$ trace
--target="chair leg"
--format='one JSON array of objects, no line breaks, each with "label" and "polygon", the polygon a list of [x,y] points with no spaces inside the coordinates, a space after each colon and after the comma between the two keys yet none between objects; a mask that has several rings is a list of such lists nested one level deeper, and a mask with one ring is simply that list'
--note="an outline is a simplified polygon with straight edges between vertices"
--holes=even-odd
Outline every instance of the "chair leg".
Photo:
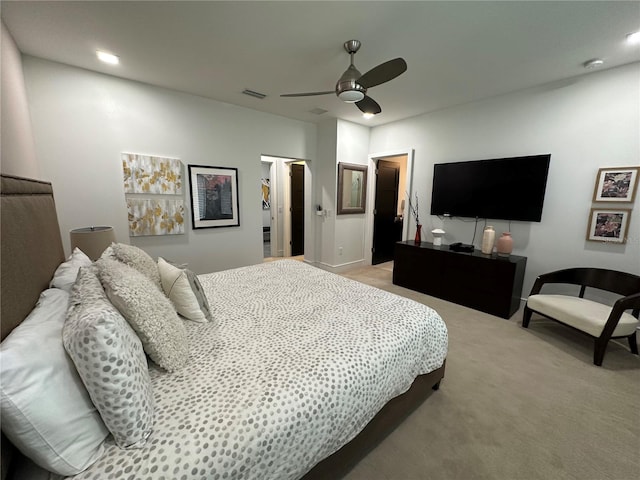
[{"label": "chair leg", "polygon": [[627,337],[631,352],[634,354],[638,355],[639,354],[636,336],[635,332],[628,337]]},{"label": "chair leg", "polygon": [[529,324],[532,314],[532,310],[530,309],[525,305],[523,314],[522,327],[527,328],[528,328]]},{"label": "chair leg", "polygon": [[608,342],[608,338],[604,340],[598,337],[595,341],[594,358],[593,363],[597,366],[602,366],[604,356]]}]

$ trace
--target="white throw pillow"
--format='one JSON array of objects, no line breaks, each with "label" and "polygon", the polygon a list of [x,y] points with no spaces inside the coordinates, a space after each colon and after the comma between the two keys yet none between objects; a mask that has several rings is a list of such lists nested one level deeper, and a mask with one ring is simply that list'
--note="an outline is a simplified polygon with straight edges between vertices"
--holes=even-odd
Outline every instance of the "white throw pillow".
[{"label": "white throw pillow", "polygon": [[102,256],[110,255],[117,260],[130,266],[147,276],[157,287],[158,289],[162,290],[158,268],[156,263],[153,258],[141,249],[135,246],[119,243],[112,243],[107,252]]},{"label": "white throw pillow", "polygon": [[86,254],[76,247],[66,261],[60,264],[56,270],[49,286],[52,288],[59,288],[69,292],[76,279],[78,272],[81,267],[86,267],[91,265],[92,261]]},{"label": "white throw pillow", "polygon": [[146,356],[139,338],[119,312],[109,301],[93,268],[82,268],[71,291],[70,305],[63,331],[63,342],[106,426],[112,433],[117,444],[123,448],[141,448],[152,431],[154,418],[153,395]]},{"label": "white throw pillow", "polygon": [[48,289],[43,292],[37,305],[29,315],[0,345],[0,368],[1,372],[0,399],[0,411],[3,431],[16,447],[46,470],[62,475],[73,475],[85,470],[103,454],[103,442],[109,433],[82,382],[73,363],[66,353],[62,343],[62,330],[67,310],[69,294],[62,289]]},{"label": "white throw pillow", "polygon": [[165,293],[173,303],[178,313],[187,319],[198,322],[205,322],[211,320],[211,316],[208,302],[200,284],[195,274],[189,272],[185,269],[179,268],[159,257],[158,260],[158,268],[160,275],[162,286]]},{"label": "white throw pillow", "polygon": [[178,316],[170,300],[145,275],[123,263],[102,257],[96,262],[99,272],[99,276],[107,296],[111,302],[120,312],[136,332],[142,343],[145,351],[154,362],[162,368],[170,372],[180,369],[185,365],[188,359],[188,349],[186,329],[183,323]]}]

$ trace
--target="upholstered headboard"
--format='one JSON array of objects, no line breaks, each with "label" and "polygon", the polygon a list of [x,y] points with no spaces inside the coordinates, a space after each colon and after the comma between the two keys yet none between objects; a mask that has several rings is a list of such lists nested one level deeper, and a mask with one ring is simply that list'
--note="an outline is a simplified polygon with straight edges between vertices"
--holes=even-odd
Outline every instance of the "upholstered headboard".
[{"label": "upholstered headboard", "polygon": [[[0,321],[1,339],[5,338],[29,313],[35,306],[41,291],[47,288],[56,268],[64,260],[64,256],[51,183],[23,178],[1,174],[0,195],[1,199],[0,210],[0,274]],[[7,439],[2,435],[1,475],[4,480],[8,472],[15,450]]]},{"label": "upholstered headboard", "polygon": [[1,339],[5,338],[11,330],[23,320],[34,307],[41,291],[47,288],[56,268],[64,259],[64,255],[51,183],[5,175],[1,175],[1,230],[1,311]]}]

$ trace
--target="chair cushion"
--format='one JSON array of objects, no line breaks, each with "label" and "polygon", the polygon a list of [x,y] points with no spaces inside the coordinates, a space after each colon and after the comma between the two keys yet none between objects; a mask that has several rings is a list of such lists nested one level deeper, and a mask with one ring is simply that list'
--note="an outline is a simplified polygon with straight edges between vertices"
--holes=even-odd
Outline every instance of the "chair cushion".
[{"label": "chair cushion", "polygon": [[[529,297],[526,304],[530,309],[578,329],[594,337],[600,336],[613,307],[582,298],[573,296],[547,294],[537,294]],[[624,312],[619,322],[613,333],[612,337],[622,337],[631,335],[640,323],[633,315]]]}]

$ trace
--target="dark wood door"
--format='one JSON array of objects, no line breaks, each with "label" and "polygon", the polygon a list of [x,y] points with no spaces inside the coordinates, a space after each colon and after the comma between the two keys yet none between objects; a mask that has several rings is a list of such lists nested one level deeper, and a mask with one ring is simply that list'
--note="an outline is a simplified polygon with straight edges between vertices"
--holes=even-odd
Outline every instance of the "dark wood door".
[{"label": "dark wood door", "polygon": [[291,220],[291,256],[304,255],[304,165],[298,164],[292,164],[291,167]]},{"label": "dark wood door", "polygon": [[397,212],[400,168],[399,163],[382,160],[378,160],[377,168],[374,218],[373,241],[372,264],[378,264],[393,260],[395,242],[401,240],[402,230],[402,221],[396,222]]}]

